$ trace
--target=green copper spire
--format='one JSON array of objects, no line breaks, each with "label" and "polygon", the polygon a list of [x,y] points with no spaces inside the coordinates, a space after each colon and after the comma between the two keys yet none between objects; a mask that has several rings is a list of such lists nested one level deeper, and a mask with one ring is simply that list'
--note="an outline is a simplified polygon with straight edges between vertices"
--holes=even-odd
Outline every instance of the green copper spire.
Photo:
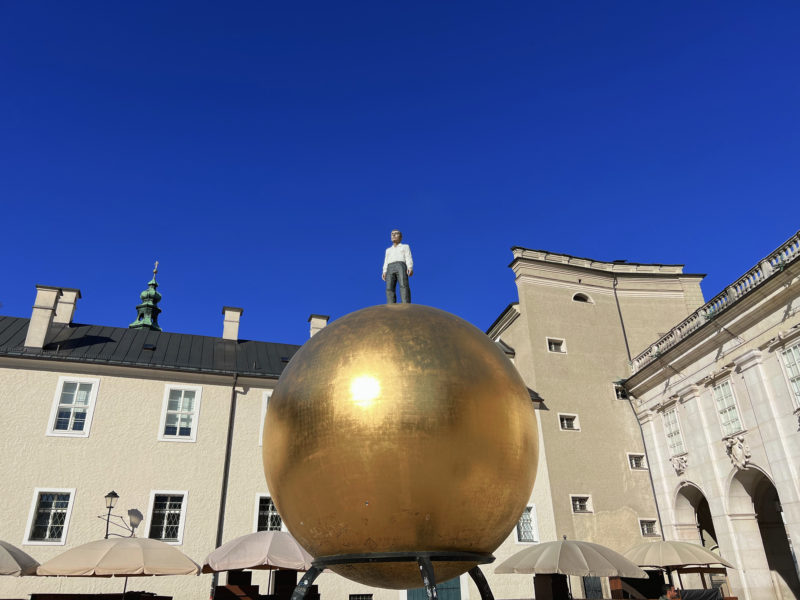
[{"label": "green copper spire", "polygon": [[152,278],[148,283],[148,288],[140,294],[141,302],[136,308],[138,315],[136,320],[128,326],[131,328],[144,328],[156,331],[162,331],[157,321],[158,316],[161,310],[157,305],[163,296],[155,289],[159,286],[156,281],[156,277],[158,264],[156,260]]}]

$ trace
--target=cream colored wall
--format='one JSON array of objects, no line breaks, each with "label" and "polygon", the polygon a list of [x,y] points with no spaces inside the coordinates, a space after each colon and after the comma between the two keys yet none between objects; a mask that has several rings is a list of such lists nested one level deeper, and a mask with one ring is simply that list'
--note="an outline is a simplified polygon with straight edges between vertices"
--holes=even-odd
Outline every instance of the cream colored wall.
[{"label": "cream colored wall", "polygon": [[[528,598],[532,596],[533,590],[532,575],[494,575],[494,568],[512,555],[529,546],[531,544],[518,542],[515,529],[494,553],[495,562],[481,568],[495,596],[499,598]],[[539,541],[550,541],[556,539],[554,523],[552,497],[548,467],[547,448],[541,443],[542,435],[541,411],[537,409],[537,426],[540,440],[536,479],[529,503],[535,506]],[[501,340],[515,351],[513,362],[518,368],[531,362],[531,347],[527,332],[527,320],[525,314],[519,314],[512,308],[505,321],[489,333],[493,340]],[[479,598],[480,594],[472,579],[465,575],[464,579],[470,597]],[[526,378],[526,384],[535,392],[534,387]]]},{"label": "cream colored wall", "polygon": [[[513,265],[516,274],[521,313],[527,317],[526,334],[530,341],[530,357],[517,365],[527,382],[535,382],[535,388],[544,400],[540,415],[552,496],[555,536],[599,542],[623,552],[643,539],[638,519],[657,519],[657,512],[647,471],[628,469],[627,453],[644,453],[639,425],[628,402],[615,398],[613,382],[629,376],[629,364],[614,291],[615,274],[617,278],[617,293],[631,350],[645,345],[686,315],[692,302],[687,301],[684,291],[696,283],[681,281],[679,270],[661,274],[655,266],[652,273],[612,273],[608,264],[596,271],[561,263],[520,260]],[[569,495],[590,495],[593,511],[589,514],[573,514]],[[580,431],[561,431],[558,413],[578,414]],[[547,337],[565,339],[566,354],[548,352]],[[571,299],[578,292],[588,294],[592,303],[575,302]]]},{"label": "cream colored wall", "polygon": [[[6,483],[0,508],[0,536],[43,562],[68,549],[104,536],[106,522],[96,517],[105,513],[104,495],[113,489],[121,496],[114,513],[125,515],[128,509],[137,508],[146,516],[137,534],[147,536],[149,499],[152,490],[178,490],[187,491],[186,524],[179,549],[199,563],[214,546],[226,432],[230,387],[220,379],[187,376],[183,374],[39,361],[3,360],[0,364],[0,404],[5,408],[4,429],[6,433],[0,440],[0,460]],[[60,375],[96,377],[100,380],[90,435],[84,439],[45,435]],[[30,545],[25,542],[27,520],[36,488],[76,488],[65,545]],[[166,383],[201,385],[202,391],[197,438],[195,443],[161,441],[157,440]],[[0,578],[0,596],[11,597],[37,592],[119,592],[122,588],[122,580],[63,578]],[[163,577],[130,580],[129,589],[145,589],[186,598],[208,597],[211,576],[196,577]]]},{"label": "cream colored wall", "polygon": [[[42,563],[68,549],[104,536],[104,496],[113,489],[121,496],[114,513],[124,515],[131,508],[139,509],[146,517],[137,533],[141,538],[148,534],[150,492],[154,490],[186,491],[187,497],[183,542],[176,547],[200,564],[215,545],[232,382],[231,377],[201,376],[138,369],[110,368],[106,366],[9,359],[0,359],[0,405],[7,407],[6,432],[0,443],[0,465],[14,485],[6,488],[0,508],[0,538],[19,546]],[[276,383],[268,380],[240,379],[237,385],[237,401],[223,537],[223,542],[253,531],[257,494],[268,492],[263,474],[260,439],[264,393]],[[89,437],[83,438],[54,437],[45,434],[61,375],[100,379]],[[76,488],[65,545],[47,546],[25,544],[26,524],[36,488]],[[165,386],[169,383],[202,386],[197,438],[195,443],[158,441]],[[21,597],[35,592],[84,593],[120,592],[122,580],[99,578],[0,578],[0,597]],[[211,574],[197,577],[150,577],[130,580],[128,589],[151,591],[181,599],[208,597],[212,582]],[[375,600],[405,600],[405,591],[374,589],[326,572],[316,582],[324,598],[347,598],[349,594],[372,593]],[[529,597],[523,580],[515,587],[516,578],[496,577],[485,567],[487,578],[509,598]],[[513,531],[497,556],[501,559],[519,549]],[[253,580],[266,594],[269,572],[254,572]],[[534,495],[538,518],[542,522],[542,500]],[[466,595],[469,591],[466,576],[461,579]]]}]

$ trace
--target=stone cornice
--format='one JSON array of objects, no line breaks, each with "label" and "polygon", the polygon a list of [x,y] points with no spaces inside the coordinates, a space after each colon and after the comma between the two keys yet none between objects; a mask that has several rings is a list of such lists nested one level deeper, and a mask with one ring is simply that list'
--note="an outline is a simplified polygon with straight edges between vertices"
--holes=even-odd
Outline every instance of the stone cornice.
[{"label": "stone cornice", "polygon": [[734,359],[734,363],[738,371],[744,371],[760,364],[763,362],[763,353],[757,349],[753,349]]},{"label": "stone cornice", "polygon": [[778,335],[768,340],[758,347],[761,350],[766,350],[773,352],[800,339],[800,322],[790,328],[779,332]]}]

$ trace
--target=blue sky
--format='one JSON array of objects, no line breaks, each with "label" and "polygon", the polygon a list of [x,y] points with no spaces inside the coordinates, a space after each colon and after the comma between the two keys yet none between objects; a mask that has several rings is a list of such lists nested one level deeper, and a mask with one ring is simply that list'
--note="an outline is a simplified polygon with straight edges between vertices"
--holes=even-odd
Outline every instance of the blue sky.
[{"label": "blue sky", "polygon": [[156,259],[160,261],[161,326],[170,331],[220,336],[223,305],[243,306],[241,337],[301,344],[307,338],[310,312],[336,317],[385,300],[380,270],[391,228],[402,228],[416,260],[411,299],[456,313],[484,330],[515,296],[510,247],[517,245],[606,260],[685,264],[687,272],[709,273],[703,286],[707,300],[800,228],[800,143],[800,4],[792,2],[555,2],[135,3],[0,2],[0,182],[5,254],[0,313],[29,317],[37,283],[81,288],[77,322],[125,326],[135,318],[135,306]]}]

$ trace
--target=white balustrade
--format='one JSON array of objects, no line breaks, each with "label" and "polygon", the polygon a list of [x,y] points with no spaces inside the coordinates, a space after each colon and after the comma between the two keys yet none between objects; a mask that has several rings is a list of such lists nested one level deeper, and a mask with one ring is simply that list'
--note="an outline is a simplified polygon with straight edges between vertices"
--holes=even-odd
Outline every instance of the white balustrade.
[{"label": "white balustrade", "polygon": [[646,350],[634,358],[631,363],[632,373],[636,373],[704,324],[717,316],[733,303],[764,283],[768,279],[778,273],[800,256],[800,230],[795,235],[720,293],[679,323]]}]

